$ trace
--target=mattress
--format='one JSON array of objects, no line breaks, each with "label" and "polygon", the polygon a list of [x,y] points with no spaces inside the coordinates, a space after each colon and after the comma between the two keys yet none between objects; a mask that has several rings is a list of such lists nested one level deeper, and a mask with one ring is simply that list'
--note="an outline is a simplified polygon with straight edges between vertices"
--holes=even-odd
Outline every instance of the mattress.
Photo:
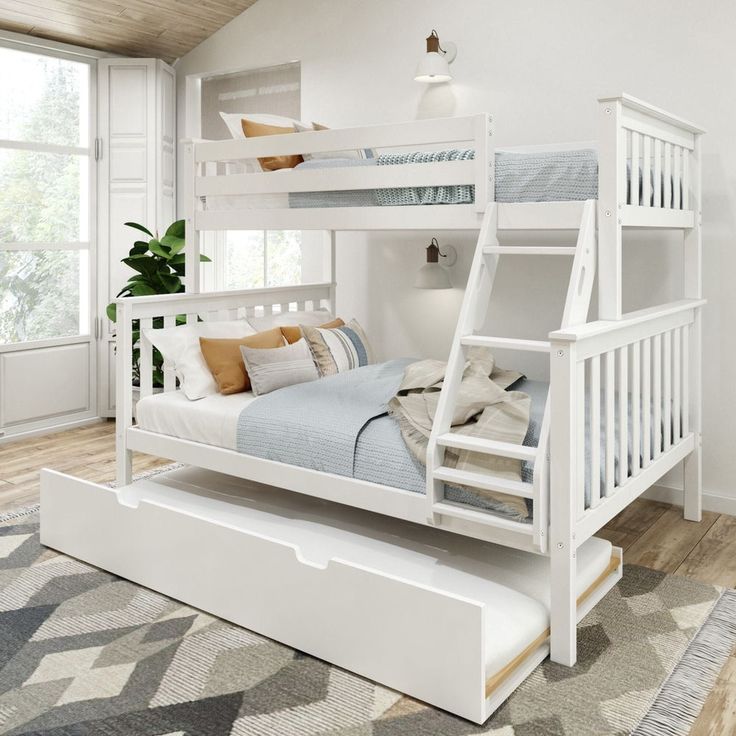
[{"label": "mattress", "polygon": [[[494,199],[499,202],[531,202],[597,199],[598,178],[597,153],[591,147],[567,150],[545,150],[529,152],[495,151],[495,180],[489,165],[489,180],[494,181]],[[205,209],[223,211],[231,210],[281,208],[396,206],[422,204],[461,204],[474,202],[474,187],[467,185],[434,187],[414,187],[342,191],[244,195],[208,196],[204,200]],[[321,159],[304,162],[293,170],[310,170],[328,168],[363,167],[400,165],[433,156],[433,160],[461,160],[473,158],[473,151],[454,150],[442,152],[416,152],[412,154],[383,154],[374,159]],[[290,170],[280,170],[279,175],[288,177]]]},{"label": "mattress", "polygon": [[[238,420],[243,409],[257,399],[251,392],[228,395],[215,394],[196,401],[189,401],[181,390],[147,396],[136,405],[136,418],[139,427],[145,430],[237,451]],[[426,493],[426,475],[424,466],[416,460],[403,441],[397,421],[387,414],[370,421],[361,432],[356,445],[352,477],[421,494]],[[547,394],[547,383],[523,380],[514,385],[514,389],[528,393],[532,399],[530,426],[524,442],[530,446],[536,446]],[[465,488],[448,486],[446,490],[447,499],[512,518],[486,496]],[[522,467],[522,479],[531,481],[534,467],[525,463]],[[531,500],[527,505],[531,520]]]}]

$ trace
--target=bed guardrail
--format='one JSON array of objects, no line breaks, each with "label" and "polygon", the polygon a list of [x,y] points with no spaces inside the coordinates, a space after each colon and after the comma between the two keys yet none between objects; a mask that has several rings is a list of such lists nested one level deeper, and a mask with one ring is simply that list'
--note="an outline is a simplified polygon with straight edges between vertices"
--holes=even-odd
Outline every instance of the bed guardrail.
[{"label": "bed guardrail", "polygon": [[[134,392],[139,390],[141,398],[153,393],[153,346],[143,332],[148,329],[158,329],[199,321],[233,319],[298,310],[311,310],[323,307],[334,310],[334,283],[316,283],[300,285],[232,291],[117,298],[116,347],[116,435],[118,479],[130,478],[130,454],[127,449],[126,432],[133,422]],[[163,365],[163,392],[176,390],[176,376],[170,366]],[[140,349],[138,386],[134,386],[133,349]]]},{"label": "bed guardrail", "polygon": [[[310,131],[237,140],[215,141],[184,140],[182,165],[188,176],[186,201],[193,204],[187,224],[199,230],[247,229],[256,227],[311,229],[359,229],[404,227],[412,207],[321,207],[291,208],[285,202],[282,206],[262,207],[258,204],[234,208],[202,207],[203,198],[209,197],[389,189],[393,188],[462,185],[474,185],[474,203],[449,207],[445,205],[421,205],[423,220],[418,220],[417,227],[433,227],[432,220],[460,227],[476,226],[493,192],[493,158],[490,154],[491,115],[481,113],[467,116],[431,119],[330,130]],[[231,164],[248,159],[299,154],[321,154],[349,150],[413,148],[432,150],[465,146],[475,150],[474,160],[439,161],[390,166],[294,170],[286,172],[233,173]]]},{"label": "bed guardrail", "polygon": [[705,301],[690,299],[632,313],[617,321],[599,321],[551,333],[551,487],[550,514],[565,519],[579,544],[597,531],[648,487],[695,448],[700,433],[699,354],[697,347],[700,310]]}]

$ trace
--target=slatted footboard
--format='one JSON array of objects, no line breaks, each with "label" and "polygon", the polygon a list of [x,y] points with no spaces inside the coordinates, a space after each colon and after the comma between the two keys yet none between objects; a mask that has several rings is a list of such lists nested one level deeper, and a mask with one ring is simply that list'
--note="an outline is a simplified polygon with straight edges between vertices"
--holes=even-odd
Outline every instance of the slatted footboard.
[{"label": "slatted footboard", "polygon": [[[699,439],[699,356],[696,349],[699,311],[703,300],[685,300],[664,306],[632,313],[620,321],[600,321],[552,333],[551,511],[554,525],[562,516],[568,519],[578,545],[590,536],[694,449]],[[568,487],[572,489],[567,509],[560,508]]]}]

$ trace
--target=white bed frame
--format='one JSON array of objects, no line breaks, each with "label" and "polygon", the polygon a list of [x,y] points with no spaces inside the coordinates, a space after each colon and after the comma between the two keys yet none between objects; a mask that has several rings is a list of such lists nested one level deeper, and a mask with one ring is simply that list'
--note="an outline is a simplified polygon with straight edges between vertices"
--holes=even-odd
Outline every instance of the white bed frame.
[{"label": "white bed frame", "polygon": [[[599,100],[599,200],[503,205],[493,202],[491,119],[487,114],[234,141],[186,142],[183,163],[187,185],[187,294],[120,299],[117,303],[117,485],[130,487],[132,451],[142,452],[458,534],[549,556],[551,563],[551,658],[568,666],[576,662],[576,549],[673,467],[684,460],[684,515],[698,521],[701,513],[701,231],[700,128],[641,101],[624,95]],[[428,495],[270,461],[141,429],[133,424],[132,331],[134,321],[146,328],[162,316],[164,326],[173,325],[176,315],[212,320],[325,306],[335,311],[335,231],[350,229],[471,229],[480,233],[428,452]],[[538,448],[483,442],[451,434],[449,420],[468,345],[550,352],[550,389]],[[332,278],[326,284],[199,294],[199,250],[202,231],[259,228],[332,230]],[[542,342],[478,335],[499,257],[509,255],[572,255],[573,267],[562,326]],[[339,190],[469,183],[476,187],[473,205],[240,210],[202,209],[202,196]],[[680,229],[684,234],[684,299],[629,314],[622,313],[622,237],[626,228]],[[280,174],[229,174],[226,162],[243,158],[369,147],[454,147],[462,142],[475,147],[475,160],[386,167],[296,171]],[[536,464],[533,484],[463,474],[442,466],[445,447],[451,446],[523,459]],[[529,498],[534,506],[533,523],[525,524],[444,500],[445,480]],[[575,247],[500,246],[497,233],[508,229],[577,231]],[[141,345],[141,397],[152,393],[152,347],[144,338]],[[599,287],[599,320],[585,322],[596,268]],[[628,457],[629,441],[642,452],[632,452],[625,477],[616,477],[616,457]],[[592,497],[585,501],[584,478],[597,478],[604,468],[604,493],[592,482]],[[590,458],[585,457],[586,416],[591,426]],[[164,391],[175,391],[175,376],[166,370]],[[601,416],[606,428],[607,446],[599,452]],[[627,191],[627,165],[631,165],[631,192]],[[631,395],[631,404],[616,398]],[[639,408],[651,404],[654,413]]]}]

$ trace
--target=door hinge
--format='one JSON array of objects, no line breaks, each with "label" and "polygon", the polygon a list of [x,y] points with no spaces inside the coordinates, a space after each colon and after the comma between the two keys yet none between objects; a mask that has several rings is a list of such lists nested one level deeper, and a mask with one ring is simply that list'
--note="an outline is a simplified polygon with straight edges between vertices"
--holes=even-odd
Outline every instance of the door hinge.
[{"label": "door hinge", "polygon": [[94,153],[95,161],[101,160],[102,156],[103,147],[103,143],[101,138],[95,138],[94,149]]},{"label": "door hinge", "polygon": [[95,340],[99,340],[100,334],[100,326],[101,320],[99,317],[95,317],[94,321],[95,325]]}]

